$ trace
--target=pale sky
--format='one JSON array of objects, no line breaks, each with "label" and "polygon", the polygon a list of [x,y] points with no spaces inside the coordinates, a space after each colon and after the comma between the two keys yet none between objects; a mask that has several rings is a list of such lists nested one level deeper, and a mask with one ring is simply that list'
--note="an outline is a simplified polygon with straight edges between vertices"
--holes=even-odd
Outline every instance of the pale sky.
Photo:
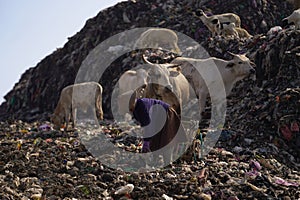
[{"label": "pale sky", "polygon": [[67,42],[67,38],[72,36],[82,29],[87,20],[97,15],[101,10],[114,5],[122,0],[17,0],[0,0],[0,59],[1,63],[0,68],[0,104],[4,101],[3,97],[12,89],[15,83],[19,82],[20,77],[28,68],[33,67],[44,58],[49,55],[58,48],[62,47]]}]

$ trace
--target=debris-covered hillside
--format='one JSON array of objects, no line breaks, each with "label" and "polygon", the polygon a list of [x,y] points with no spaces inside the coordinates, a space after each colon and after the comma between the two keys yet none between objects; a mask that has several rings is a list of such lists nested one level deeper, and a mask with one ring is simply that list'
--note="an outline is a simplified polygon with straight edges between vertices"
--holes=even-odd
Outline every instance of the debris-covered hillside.
[{"label": "debris-covered hillside", "polygon": [[[242,1],[235,0],[227,1],[186,1],[172,0],[164,1],[152,0],[148,1],[142,0],[140,1],[131,1],[123,2],[100,12],[97,16],[88,20],[83,28],[66,43],[63,48],[58,49],[38,63],[36,67],[28,69],[22,76],[20,80],[14,87],[5,97],[6,102],[1,105],[0,119],[5,119],[9,118],[22,119],[26,121],[33,121],[41,118],[46,119],[49,113],[51,113],[55,107],[59,97],[60,91],[67,85],[74,83],[77,72],[82,62],[91,50],[104,40],[120,32],[137,27],[165,27],[183,33],[201,43],[208,40],[209,32],[199,19],[193,16],[192,12],[201,7],[207,12],[216,13],[233,12],[238,14],[241,18],[242,26],[248,30],[252,35],[266,33],[271,27],[282,24],[281,20],[292,12],[292,6],[288,3],[277,0],[267,1],[246,0]],[[117,80],[111,80],[112,75],[100,81],[104,88],[104,111],[106,118],[111,117],[109,106],[109,98],[113,83]],[[130,68],[130,59],[123,63],[124,57],[115,61],[111,67],[116,78],[120,75],[122,69]],[[217,47],[209,52],[214,56],[220,50]],[[204,48],[214,44],[214,40],[204,44]],[[238,51],[234,47],[228,46],[227,50]]]},{"label": "debris-covered hillside", "polygon": [[[5,97],[6,101],[0,107],[0,162],[0,198],[5,199],[172,199],[224,199],[228,200],[249,199],[300,199],[300,177],[300,130],[300,31],[282,24],[282,19],[292,13],[294,7],[283,0],[214,0],[210,1],[182,0],[137,0],[119,3],[115,6],[102,11],[95,17],[87,21],[84,27],[62,47],[45,58],[35,67],[28,69],[14,87]],[[106,39],[113,35],[133,27],[165,27],[185,34],[196,40],[213,56],[229,59],[227,52],[246,53],[256,64],[257,80],[246,79],[237,83],[228,99],[225,125],[217,144],[207,156],[201,159],[188,155],[163,169],[147,173],[125,172],[120,169],[112,169],[95,159],[81,142],[76,131],[65,133],[52,129],[46,122],[56,105],[61,89],[73,83],[81,63],[93,48]],[[101,123],[103,134],[107,135],[114,144],[129,151],[133,151],[141,147],[136,138],[128,137],[129,124],[117,124],[111,121],[110,100],[112,88],[123,71],[133,67],[138,58],[125,54],[112,63],[100,81],[104,88],[103,105],[106,120]],[[219,37],[211,38],[207,28],[191,13],[198,8],[215,14],[227,12],[237,13],[241,18],[242,24],[254,37],[248,40],[226,39]],[[134,190],[128,194],[116,194],[117,189],[128,184],[133,184]]]}]

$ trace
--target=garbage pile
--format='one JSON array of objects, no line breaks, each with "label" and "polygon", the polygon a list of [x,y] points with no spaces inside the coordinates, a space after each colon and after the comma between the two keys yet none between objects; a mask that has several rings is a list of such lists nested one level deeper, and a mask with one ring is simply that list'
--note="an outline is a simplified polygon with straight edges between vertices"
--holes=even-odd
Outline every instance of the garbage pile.
[{"label": "garbage pile", "polygon": [[[51,124],[31,123],[17,121],[13,123],[0,123],[0,184],[0,195],[2,199],[105,199],[109,200],[116,199],[222,199],[298,199],[300,195],[299,191],[300,183],[300,172],[286,165],[276,157],[268,157],[263,155],[269,155],[269,151],[279,149],[275,145],[267,144],[259,146],[251,134],[240,137],[235,132],[235,139],[231,138],[233,144],[239,138],[238,145],[229,150],[221,141],[204,159],[194,159],[189,162],[180,160],[162,169],[146,173],[132,170],[124,171],[120,169],[113,169],[103,164],[92,155],[80,141],[77,130],[65,133],[51,129]],[[115,124],[109,128],[103,125],[101,134],[107,134],[114,138],[115,144],[120,148],[130,148],[126,141],[121,141],[118,135],[125,134],[126,125],[119,126]],[[223,136],[219,140],[228,143]],[[228,130],[225,134],[229,133],[233,130]],[[257,148],[253,150],[253,146]]]},{"label": "garbage pile", "polygon": [[[202,1],[196,0],[188,1],[170,0],[166,1],[154,0],[139,0],[135,1],[128,1],[119,3],[114,6],[101,11],[97,16],[88,20],[82,30],[69,39],[63,48],[58,49],[38,63],[37,66],[29,69],[22,75],[20,80],[8,94],[4,97],[6,101],[0,106],[1,111],[0,116],[0,120],[13,119],[21,119],[27,121],[33,121],[41,119],[48,119],[56,106],[59,96],[61,90],[66,86],[74,83],[77,74],[82,62],[93,48],[106,39],[118,33],[138,27],[161,27],[168,28],[183,33],[201,43],[210,39],[210,33],[204,25],[193,13],[196,9],[201,8],[207,12],[215,14],[227,12],[234,12],[240,16],[242,21],[242,27],[246,28],[252,35],[265,33],[272,27],[282,24],[281,20],[293,12],[293,6],[286,1],[276,0],[265,1],[257,0],[237,1],[239,0],[221,1]],[[112,73],[99,81],[104,86],[104,112],[106,118],[111,118],[110,103],[110,99],[112,88],[124,70],[131,68],[135,66],[134,61],[129,55],[122,56],[113,63],[108,71]]]},{"label": "garbage pile", "polygon": [[[300,31],[281,26],[281,19],[290,14],[293,10],[290,4],[278,0],[220,1],[183,1],[137,0],[120,3],[99,13],[96,17],[88,20],[84,28],[69,40],[64,46],[42,60],[36,67],[28,69],[22,76],[19,83],[6,95],[6,101],[0,107],[0,173],[0,195],[2,199],[166,199],[222,199],[226,200],[251,199],[300,199],[300,160],[299,156],[300,136],[300,61]],[[189,159],[182,158],[162,169],[147,173],[126,172],[121,169],[113,169],[104,165],[91,154],[82,143],[76,130],[65,133],[59,130],[53,130],[49,117],[56,105],[61,89],[73,83],[81,63],[93,48],[110,36],[130,28],[152,26],[166,27],[186,34],[200,43],[210,55],[230,60],[229,51],[235,53],[245,53],[256,63],[257,80],[247,79],[237,83],[227,101],[226,122],[219,139],[208,155],[202,158],[196,157]],[[139,138],[129,137],[127,132],[134,126],[125,123],[121,125],[107,119],[111,118],[110,107],[110,92],[123,72],[134,67],[141,62],[137,52],[130,52],[116,59],[106,71],[100,82],[104,87],[103,102],[106,121],[102,121],[100,134],[109,136],[114,145],[127,151],[137,151],[140,147]],[[218,37],[211,38],[207,28],[192,14],[193,9],[200,8],[214,13],[235,12],[241,16],[242,24],[254,37],[246,40]],[[171,61],[175,56],[166,52],[156,53],[150,58],[163,63]]]},{"label": "garbage pile", "polygon": [[[300,82],[299,77],[300,73],[299,40],[300,32],[289,29],[280,31],[276,36],[263,37],[265,38],[256,44],[260,46],[256,51],[253,59],[257,65],[257,81],[249,80],[237,85],[234,90],[233,94],[229,98],[229,107],[227,114],[228,127],[239,132],[245,137],[251,137],[257,141],[262,141],[256,144],[257,146],[276,145],[284,162],[299,167],[300,158],[299,146],[300,134],[298,130],[300,115],[299,98]],[[277,154],[276,151],[272,150],[272,154]]]}]

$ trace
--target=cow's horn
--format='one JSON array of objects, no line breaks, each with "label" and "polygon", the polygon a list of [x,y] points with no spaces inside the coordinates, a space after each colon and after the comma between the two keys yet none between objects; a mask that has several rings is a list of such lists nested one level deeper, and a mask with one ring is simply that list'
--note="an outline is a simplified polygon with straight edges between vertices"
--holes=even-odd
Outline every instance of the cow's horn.
[{"label": "cow's horn", "polygon": [[152,63],[146,59],[145,55],[143,54],[142,53],[142,58],[144,62],[148,64],[153,65],[155,63]]},{"label": "cow's horn", "polygon": [[235,56],[237,56],[237,54],[235,54],[229,51],[227,51],[230,55]]}]

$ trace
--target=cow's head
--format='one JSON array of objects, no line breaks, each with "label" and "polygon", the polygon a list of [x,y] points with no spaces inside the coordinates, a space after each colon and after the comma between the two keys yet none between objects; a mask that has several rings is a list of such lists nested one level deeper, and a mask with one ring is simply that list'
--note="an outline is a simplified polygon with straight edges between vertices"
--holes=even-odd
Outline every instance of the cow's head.
[{"label": "cow's head", "polygon": [[[173,77],[178,75],[179,74],[177,71],[177,73],[173,70],[169,70],[166,66],[157,64],[152,64],[148,72],[148,83],[155,83],[160,85],[167,88],[172,91],[173,90],[172,86],[170,82],[170,77],[174,76]],[[161,93],[165,91],[156,91],[157,93]]]},{"label": "cow's head", "polygon": [[254,68],[255,66],[255,64],[248,59],[245,54],[234,54],[229,52],[233,57],[233,59],[227,63],[226,68],[230,70],[238,77],[243,78],[250,75],[255,75],[256,72]]}]

